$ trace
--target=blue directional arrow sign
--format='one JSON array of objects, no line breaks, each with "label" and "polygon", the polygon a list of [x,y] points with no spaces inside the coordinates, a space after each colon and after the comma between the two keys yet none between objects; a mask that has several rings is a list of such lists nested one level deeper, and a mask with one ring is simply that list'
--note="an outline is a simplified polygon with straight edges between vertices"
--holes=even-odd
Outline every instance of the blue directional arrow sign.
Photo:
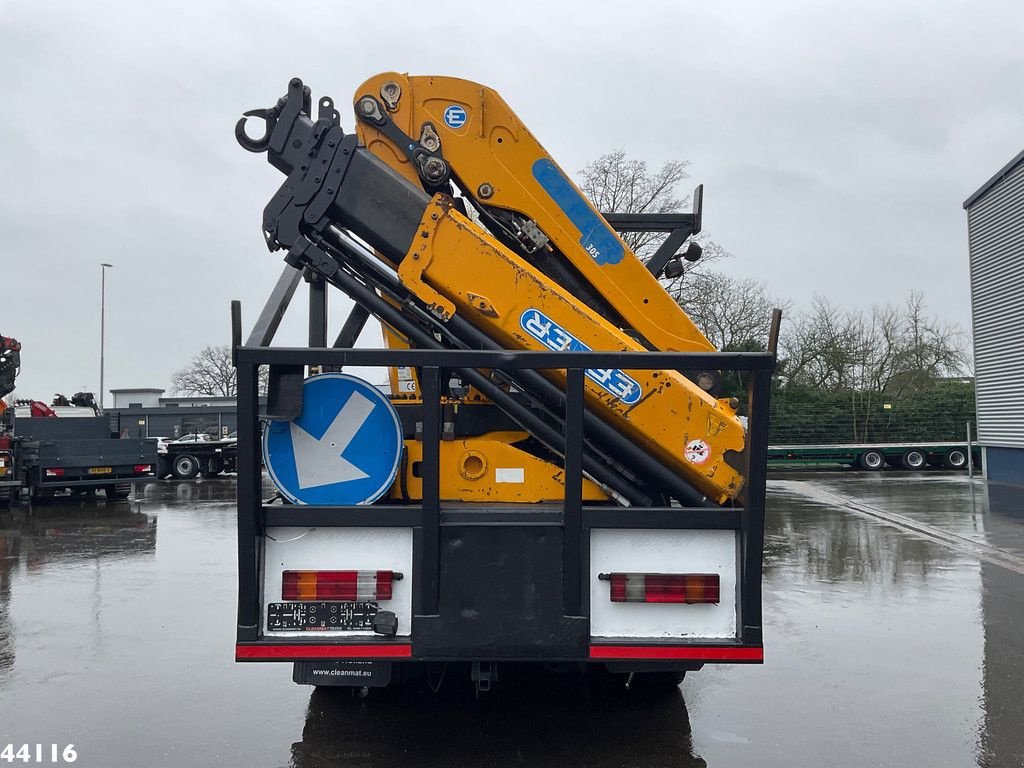
[{"label": "blue directional arrow sign", "polygon": [[273,481],[284,497],[296,504],[321,505],[345,505],[368,504],[381,497],[392,485],[397,473],[403,445],[399,419],[389,400],[375,387],[362,379],[342,373],[329,373],[310,377],[304,382],[302,411],[294,421],[270,421],[264,430],[263,441],[264,462]]}]

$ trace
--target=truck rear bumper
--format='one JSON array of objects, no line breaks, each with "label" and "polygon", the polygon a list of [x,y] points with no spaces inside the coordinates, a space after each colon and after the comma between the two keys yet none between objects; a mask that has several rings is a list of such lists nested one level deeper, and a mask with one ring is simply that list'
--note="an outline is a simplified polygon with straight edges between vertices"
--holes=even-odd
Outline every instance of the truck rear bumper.
[{"label": "truck rear bumper", "polygon": [[[739,516],[729,509],[694,512],[672,508],[650,513],[644,520],[626,510],[586,509],[583,516],[585,535],[568,543],[560,507],[519,511],[459,508],[442,510],[436,583],[425,580],[425,544],[418,532],[402,537],[403,521],[396,511],[393,527],[339,525],[341,517],[305,508],[287,508],[268,514],[272,521],[290,525],[267,527],[263,555],[264,584],[259,596],[259,627],[240,628],[235,653],[236,661],[312,661],[347,660],[632,663],[677,662],[683,664],[763,662],[760,627],[742,621],[742,603],[759,607],[760,589],[756,581],[743,590],[731,583],[738,573]],[[271,631],[266,605],[281,601],[281,572],[302,567],[403,570],[406,575],[395,587],[394,598],[379,606],[398,615],[398,637],[389,638],[369,632]],[[599,580],[597,570],[634,569],[645,563],[656,570],[671,570],[673,562],[683,569],[709,570],[710,557],[723,575],[721,606],[609,603],[609,583]],[[384,522],[384,510],[366,510],[359,522]],[[407,559],[389,562],[384,557],[401,550],[408,541]],[[612,623],[603,617],[609,604],[615,616],[629,619]],[[412,593],[411,606],[399,599]],[[309,527],[294,524],[303,519]]]},{"label": "truck rear bumper", "polygon": [[705,663],[763,663],[763,646],[729,644],[725,645],[687,644],[627,645],[593,644],[588,646],[586,654],[579,657],[487,659],[476,659],[470,656],[448,657],[418,656],[414,644],[389,642],[352,644],[295,643],[283,644],[263,642],[237,643],[234,658],[239,662],[288,662],[308,660],[366,660],[385,659],[399,661],[447,661],[498,660],[558,662],[657,661],[681,661]]}]

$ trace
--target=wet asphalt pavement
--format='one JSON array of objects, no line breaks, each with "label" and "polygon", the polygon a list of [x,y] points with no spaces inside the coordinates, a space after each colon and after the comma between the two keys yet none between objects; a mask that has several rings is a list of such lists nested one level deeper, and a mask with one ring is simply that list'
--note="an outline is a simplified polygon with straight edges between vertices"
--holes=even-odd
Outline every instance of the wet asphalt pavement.
[{"label": "wet asphalt pavement", "polygon": [[150,484],[140,502],[67,502],[0,513],[0,750],[7,744],[75,744],[78,766],[506,766],[1024,766],[1024,491],[998,490],[956,475],[887,473],[777,473],[771,477],[765,565],[765,666],[709,667],[689,675],[677,692],[652,698],[601,689],[578,677],[525,675],[478,702],[467,679],[449,680],[440,696],[417,690],[373,691],[365,701],[342,690],[318,692],[291,684],[289,665],[233,663],[235,577],[233,481]]}]

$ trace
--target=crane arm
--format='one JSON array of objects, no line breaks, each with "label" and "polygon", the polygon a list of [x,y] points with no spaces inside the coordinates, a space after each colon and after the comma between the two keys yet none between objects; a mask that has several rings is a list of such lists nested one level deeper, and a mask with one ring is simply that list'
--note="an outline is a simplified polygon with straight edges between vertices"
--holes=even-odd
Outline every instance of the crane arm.
[{"label": "crane arm", "polygon": [[[267,122],[266,136],[254,140],[245,132],[244,117],[235,130],[241,144],[252,152],[267,152],[269,161],[288,178],[264,211],[264,233],[272,250],[285,247],[289,264],[315,270],[377,316],[387,326],[417,347],[645,352],[644,345],[458,209],[456,200],[442,193],[432,195],[342,130],[331,99],[320,98],[317,119],[313,120],[309,90],[296,78],[291,81],[288,94],[270,109],[250,112]],[[716,400],[675,370],[586,370],[584,471],[620,497],[642,501],[658,488],[687,504],[726,503],[738,496],[743,486],[742,461],[746,435],[732,403]],[[469,368],[459,373],[545,445],[557,451],[561,400],[567,371],[503,373],[521,395],[533,401],[527,408],[488,376]],[[373,253],[345,234],[346,230],[372,247]]]},{"label": "crane arm", "polygon": [[[357,134],[367,149],[409,180],[431,192],[444,191],[452,181],[501,241],[595,309],[606,319],[641,339],[647,348],[668,351],[714,351],[714,346],[568,177],[495,90],[473,82],[449,77],[411,76],[390,72],[372,77],[356,90]],[[694,215],[683,235],[658,258],[660,269],[688,235],[700,230],[699,215]]]}]

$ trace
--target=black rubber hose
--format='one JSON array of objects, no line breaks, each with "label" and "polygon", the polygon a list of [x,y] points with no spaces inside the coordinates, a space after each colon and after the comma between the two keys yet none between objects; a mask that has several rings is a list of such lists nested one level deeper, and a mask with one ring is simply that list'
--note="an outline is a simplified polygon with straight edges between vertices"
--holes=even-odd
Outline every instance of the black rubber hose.
[{"label": "black rubber hose", "polygon": [[[712,507],[719,506],[681,477],[594,414],[584,409],[585,434],[589,433],[604,449],[613,451],[629,471],[645,476],[677,498],[682,503],[689,506]],[[541,399],[542,403],[556,413],[564,411],[564,392],[535,370],[524,369],[513,372],[502,372],[526,391]],[[351,256],[375,271],[377,278],[387,281],[404,296],[409,296],[408,289],[394,277],[373,265],[374,259],[359,246],[342,238],[330,230],[327,244]],[[443,327],[455,337],[475,348],[502,351],[504,348],[459,315],[454,315]],[[615,472],[614,462],[609,459],[606,463]]]},{"label": "black rubber hose", "polygon": [[[719,506],[682,478],[594,414],[585,410],[584,415],[585,432],[621,457],[624,464],[662,486],[683,503],[692,506]],[[549,408],[556,409],[562,407],[564,393],[554,384],[542,376],[537,370],[517,370],[512,378],[519,380],[524,388],[538,396]],[[454,315],[448,322],[449,326],[456,329],[456,335],[471,337],[476,336],[475,341],[485,349],[499,350],[503,348],[462,318]]]},{"label": "black rubber hose", "polygon": [[[404,335],[419,347],[427,349],[444,349],[443,345],[431,335],[406,318],[397,308],[385,301],[372,290],[342,269],[329,278],[330,282],[368,309],[382,321]],[[564,455],[566,449],[563,435],[536,416],[476,369],[458,369],[459,374],[519,423],[530,433],[556,451]],[[584,469],[600,483],[607,485],[625,498],[632,504],[640,506],[651,506],[651,498],[602,463],[585,453],[582,458]]]}]

